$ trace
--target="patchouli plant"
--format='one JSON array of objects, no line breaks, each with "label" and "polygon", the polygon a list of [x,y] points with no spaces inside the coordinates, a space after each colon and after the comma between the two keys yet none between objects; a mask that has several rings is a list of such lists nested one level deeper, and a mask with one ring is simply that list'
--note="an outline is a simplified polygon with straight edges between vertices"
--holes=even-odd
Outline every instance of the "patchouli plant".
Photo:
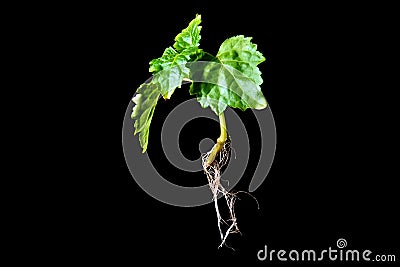
[{"label": "patchouli plant", "polygon": [[[256,109],[263,109],[268,105],[260,87],[262,81],[260,69],[256,66],[266,59],[257,49],[257,45],[251,42],[251,38],[240,35],[226,39],[221,45],[216,55],[205,52],[200,47],[201,16],[197,15],[195,19],[190,22],[187,28],[176,36],[173,46],[166,48],[161,57],[151,60],[149,70],[153,75],[152,79],[139,87],[133,100],[135,104],[132,114],[135,130],[134,135],[139,134],[139,141],[144,153],[147,149],[151,121],[160,96],[166,99],[171,98],[176,89],[181,87],[182,83],[190,82],[190,94],[195,96],[203,108],[211,108],[219,118],[220,124],[220,135],[212,149],[202,156],[203,168],[208,180],[213,196],[221,239],[221,245],[225,244],[225,240],[230,233],[239,232],[234,211],[234,204],[236,193],[229,192],[220,184],[221,169],[227,162],[230,155],[231,141],[227,132],[224,111],[228,106],[245,110],[249,108]],[[225,198],[229,211],[229,220],[223,220],[220,214],[217,200],[220,194]],[[227,230],[222,230],[222,224],[226,224]]]}]

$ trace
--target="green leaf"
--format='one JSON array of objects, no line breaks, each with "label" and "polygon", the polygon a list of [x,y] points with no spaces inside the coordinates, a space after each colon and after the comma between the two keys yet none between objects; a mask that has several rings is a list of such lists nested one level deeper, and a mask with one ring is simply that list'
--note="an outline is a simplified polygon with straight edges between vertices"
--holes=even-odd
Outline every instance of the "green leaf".
[{"label": "green leaf", "polygon": [[195,19],[194,19],[190,22],[188,27],[175,37],[175,42],[173,46],[178,52],[181,52],[186,49],[193,47],[198,47],[200,43],[201,35],[200,37],[200,32],[202,27],[198,25],[201,23],[201,15],[197,14]]},{"label": "green leaf", "polygon": [[189,78],[190,69],[183,64],[181,65],[177,65],[161,71],[159,72],[153,77],[154,83],[157,83],[159,89],[164,99],[169,99],[174,92],[176,88],[180,88],[184,78]]},{"label": "green leaf", "polygon": [[164,99],[169,99],[177,87],[180,87],[184,78],[189,78],[189,69],[185,66],[190,58],[190,54],[180,53],[176,52],[172,47],[168,47],[160,58],[152,60],[150,63],[150,72],[155,72],[154,79],[153,77],[154,82],[159,84],[159,88]]},{"label": "green leaf", "polygon": [[149,71],[157,73],[158,72],[172,67],[178,65],[185,65],[190,58],[190,55],[186,54],[181,54],[176,51],[171,47],[167,47],[169,48],[166,48],[163,54],[160,58],[154,59],[150,62],[150,66]]},{"label": "green leaf", "polygon": [[134,126],[135,128],[134,135],[139,134],[139,141],[144,153],[147,149],[150,125],[158,99],[160,96],[160,92],[156,83],[152,82],[143,84],[137,89],[135,97],[131,100],[135,103],[132,113],[131,118],[135,120]]},{"label": "green leaf", "polygon": [[189,77],[190,71],[186,64],[200,59],[203,55],[203,51],[198,48],[200,39],[201,21],[201,16],[197,15],[195,19],[190,22],[188,27],[176,36],[174,45],[165,49],[161,57],[150,61],[149,71],[154,74],[151,82],[143,84],[137,89],[135,97],[132,99],[135,104],[131,117],[135,120],[134,126],[135,130],[134,134],[139,133],[139,140],[144,153],[147,149],[150,125],[160,93],[165,99],[169,99],[175,90],[180,87],[184,79]]},{"label": "green leaf", "polygon": [[150,62],[150,66],[149,71],[155,73],[155,81],[160,84],[160,89],[164,99],[169,99],[174,92],[182,83],[183,79],[189,78],[189,70],[186,66],[186,63],[195,61],[201,58],[203,54],[202,50],[198,48],[200,39],[200,34],[201,26],[199,26],[202,17],[198,14],[195,19],[190,22],[188,27],[175,37],[174,47],[168,47],[160,58],[154,59]]},{"label": "green leaf", "polygon": [[258,68],[257,65],[265,60],[262,54],[257,50],[257,46],[251,42],[251,38],[247,38],[243,36],[238,36],[227,39],[222,45],[216,57],[212,59],[212,62],[207,63],[200,72],[198,66],[193,65],[196,70],[192,70],[193,75],[197,75],[191,79],[205,81],[200,83],[193,83],[190,89],[190,93],[196,95],[198,101],[203,108],[210,107],[218,116],[225,110],[227,106],[244,110],[248,108],[261,109],[265,108],[267,104],[266,100],[261,91],[260,85],[262,82],[261,73]]},{"label": "green leaf", "polygon": [[265,59],[261,52],[257,51],[257,45],[251,42],[252,37],[245,37],[242,35],[232,37],[224,41],[221,45],[217,55],[218,60],[223,64],[228,65],[238,70],[253,80],[257,85],[261,85],[263,81],[261,77],[261,73],[257,65],[265,61]]}]

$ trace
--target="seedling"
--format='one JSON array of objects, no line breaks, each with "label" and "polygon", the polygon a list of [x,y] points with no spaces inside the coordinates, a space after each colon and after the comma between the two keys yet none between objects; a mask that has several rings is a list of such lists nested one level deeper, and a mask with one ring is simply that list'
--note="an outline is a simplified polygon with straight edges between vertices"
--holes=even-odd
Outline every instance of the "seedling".
[{"label": "seedling", "polygon": [[[159,98],[170,99],[176,88],[180,88],[183,83],[187,82],[191,83],[189,92],[196,97],[202,108],[211,108],[219,118],[220,126],[220,135],[212,149],[208,152],[202,155],[202,166],[213,195],[214,206],[216,211],[221,242],[220,246],[224,245],[229,234],[239,232],[234,209],[234,205],[237,193],[228,192],[220,183],[221,169],[229,160],[231,148],[231,141],[227,131],[224,112],[227,107],[238,108],[244,111],[249,108],[256,109],[263,109],[268,105],[259,85],[263,82],[260,71],[257,65],[266,60],[258,50],[256,45],[251,42],[251,38],[240,35],[229,38],[222,43],[218,52],[215,56],[200,49],[201,16],[197,15],[195,19],[190,22],[188,27],[176,36],[174,46],[166,48],[161,57],[151,61],[149,70],[153,75],[152,79],[139,87],[133,100],[135,104],[132,114],[135,129],[134,134],[138,134],[143,154],[147,150],[150,125]],[[218,198],[222,194],[229,210],[229,218],[225,221],[221,216],[218,205]],[[222,230],[221,224],[226,224],[226,231]]]}]

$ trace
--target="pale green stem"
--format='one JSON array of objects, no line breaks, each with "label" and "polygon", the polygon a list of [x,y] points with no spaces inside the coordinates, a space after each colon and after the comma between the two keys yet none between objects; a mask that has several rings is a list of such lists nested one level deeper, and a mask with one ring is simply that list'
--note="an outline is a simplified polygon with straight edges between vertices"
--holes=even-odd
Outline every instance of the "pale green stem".
[{"label": "pale green stem", "polygon": [[219,152],[220,152],[224,145],[227,139],[226,123],[224,113],[221,113],[221,115],[219,115],[220,127],[220,132],[221,130],[220,136],[217,140],[217,143],[213,146],[212,150],[211,150],[206,163],[209,165],[215,160],[215,158]]}]

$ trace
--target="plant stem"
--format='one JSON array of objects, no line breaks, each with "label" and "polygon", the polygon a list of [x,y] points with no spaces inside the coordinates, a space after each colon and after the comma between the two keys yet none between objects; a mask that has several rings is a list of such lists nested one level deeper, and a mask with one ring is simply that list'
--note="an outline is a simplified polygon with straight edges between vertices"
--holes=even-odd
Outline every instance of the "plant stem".
[{"label": "plant stem", "polygon": [[220,127],[220,132],[221,130],[220,136],[217,140],[217,143],[213,146],[212,150],[211,150],[207,160],[207,165],[210,165],[215,159],[215,158],[219,152],[220,152],[224,145],[227,139],[226,123],[224,113],[222,113],[219,115]]}]

